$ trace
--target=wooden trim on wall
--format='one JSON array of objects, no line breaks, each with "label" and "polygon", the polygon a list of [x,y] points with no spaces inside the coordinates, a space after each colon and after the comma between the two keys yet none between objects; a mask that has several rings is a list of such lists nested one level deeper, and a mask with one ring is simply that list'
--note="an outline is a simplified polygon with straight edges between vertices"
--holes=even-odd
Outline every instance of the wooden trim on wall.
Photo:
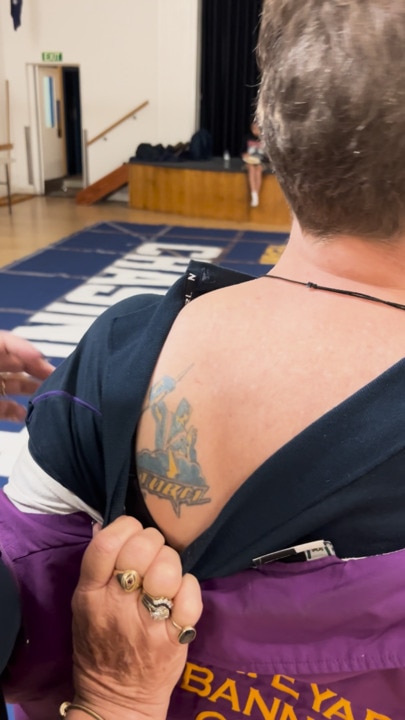
[{"label": "wooden trim on wall", "polygon": [[134,115],[148,105],[150,101],[145,101],[139,105],[134,109],[109,126],[103,131],[91,139],[87,141],[86,145],[87,147],[94,143],[106,135],[112,130],[119,125]]}]

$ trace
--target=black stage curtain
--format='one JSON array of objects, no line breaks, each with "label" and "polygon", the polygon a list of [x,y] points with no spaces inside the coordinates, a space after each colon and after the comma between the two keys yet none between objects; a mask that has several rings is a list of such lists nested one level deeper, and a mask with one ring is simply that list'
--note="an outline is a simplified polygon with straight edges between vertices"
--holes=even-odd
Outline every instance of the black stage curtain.
[{"label": "black stage curtain", "polygon": [[200,86],[201,90],[200,127],[205,128],[212,134],[214,155],[219,156],[228,149],[233,157],[239,155],[243,147],[243,141],[248,131],[257,96],[259,75],[255,54],[262,4],[262,0],[202,0],[201,74]]}]

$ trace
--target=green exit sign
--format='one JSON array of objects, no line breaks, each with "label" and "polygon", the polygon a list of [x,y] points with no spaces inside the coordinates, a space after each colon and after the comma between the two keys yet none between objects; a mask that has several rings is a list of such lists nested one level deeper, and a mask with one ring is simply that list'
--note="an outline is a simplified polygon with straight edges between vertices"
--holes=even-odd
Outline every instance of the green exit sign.
[{"label": "green exit sign", "polygon": [[61,62],[63,57],[61,52],[42,52],[42,61],[47,62]]}]

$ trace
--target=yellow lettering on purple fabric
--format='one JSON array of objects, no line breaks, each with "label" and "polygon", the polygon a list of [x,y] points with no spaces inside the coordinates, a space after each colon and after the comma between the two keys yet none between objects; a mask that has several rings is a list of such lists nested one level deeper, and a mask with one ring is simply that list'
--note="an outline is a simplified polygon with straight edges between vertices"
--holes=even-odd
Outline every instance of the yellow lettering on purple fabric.
[{"label": "yellow lettering on purple fabric", "polygon": [[353,717],[351,702],[342,698],[340,698],[337,702],[332,705],[329,709],[323,712],[324,717],[330,720],[334,718],[340,718],[343,720],[355,720],[354,715]]},{"label": "yellow lettering on purple fabric", "polygon": [[282,709],[282,712],[280,716],[279,720],[298,720],[298,718],[292,706],[287,703],[285,703]]},{"label": "yellow lettering on purple fabric", "polygon": [[296,699],[300,698],[299,697],[299,693],[291,688],[283,684],[284,681],[289,683],[293,685],[295,683],[295,679],[291,677],[283,675],[275,675],[271,683],[272,687],[288,694],[292,696]]},{"label": "yellow lettering on purple fabric", "polygon": [[[315,720],[314,716],[304,715],[297,715],[293,705],[274,697],[266,700],[259,689],[253,687],[249,688],[248,694],[243,710],[241,706],[241,699],[238,694],[237,680],[230,678],[225,679],[220,686],[214,689],[215,675],[211,669],[187,661],[181,680],[181,689],[191,692],[208,699],[210,703],[228,702],[231,714],[235,713],[262,720]],[[342,697],[330,689],[323,690],[315,683],[310,683],[313,699],[311,709],[314,713],[319,713],[326,720],[395,720],[390,716],[368,709],[359,717],[357,712],[354,716],[351,701]],[[270,687],[290,695],[296,700],[300,700],[300,693],[294,688],[297,678],[279,674],[272,677]],[[231,720],[226,716],[214,710],[202,710],[198,715],[194,716],[195,720]],[[240,675],[252,678],[258,678],[257,673],[246,673],[242,671],[235,671]]]},{"label": "yellow lettering on purple fabric", "polygon": [[216,702],[221,698],[231,703],[232,710],[236,712],[240,712],[240,706],[237,692],[236,683],[234,680],[228,679],[209,697],[209,701]]},{"label": "yellow lettering on purple fabric", "polygon": [[243,711],[243,715],[249,716],[252,714],[252,710],[254,705],[259,709],[264,720],[276,720],[277,714],[281,704],[281,701],[277,699],[273,700],[271,708],[266,705],[259,691],[255,688],[251,688],[247,700],[246,705]]},{"label": "yellow lettering on purple fabric", "polygon": [[182,678],[181,684],[181,688],[190,692],[194,692],[202,697],[207,697],[211,693],[214,676],[213,672],[207,668],[204,668],[189,662],[187,662]]},{"label": "yellow lettering on purple fabric", "polygon": [[337,697],[337,693],[330,690],[329,689],[321,693],[317,684],[311,682],[311,688],[314,697],[314,701],[311,709],[318,712],[321,712],[321,705],[325,700]]}]

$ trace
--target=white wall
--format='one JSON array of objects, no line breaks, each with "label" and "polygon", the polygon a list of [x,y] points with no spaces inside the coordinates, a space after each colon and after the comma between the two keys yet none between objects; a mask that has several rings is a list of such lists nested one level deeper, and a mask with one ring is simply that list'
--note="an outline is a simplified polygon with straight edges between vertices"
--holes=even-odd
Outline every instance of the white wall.
[{"label": "white wall", "polygon": [[[41,56],[42,51],[63,52],[63,64],[80,66],[82,110],[82,125],[90,139],[145,100],[149,100],[149,106],[139,113],[136,120],[130,119],[109,134],[107,141],[100,140],[89,147],[89,181],[94,181],[129,158],[140,142],[169,144],[189,140],[196,127],[197,64],[198,60],[198,0],[32,0],[23,2],[21,27],[14,32],[9,2],[0,2],[0,102],[3,108],[4,80],[9,80],[11,125],[11,140],[14,144],[13,190],[17,192],[33,191],[28,182],[24,126],[35,126],[35,109],[29,94],[30,65],[42,63]],[[0,133],[4,121],[0,118]]]}]

